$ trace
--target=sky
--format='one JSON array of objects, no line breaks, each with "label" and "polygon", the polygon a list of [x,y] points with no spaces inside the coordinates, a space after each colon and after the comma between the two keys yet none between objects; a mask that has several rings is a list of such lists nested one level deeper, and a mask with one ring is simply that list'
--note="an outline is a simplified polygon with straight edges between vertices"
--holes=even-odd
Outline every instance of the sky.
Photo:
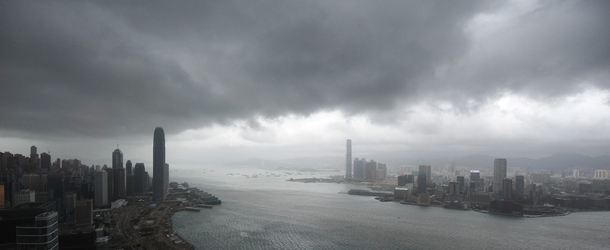
[{"label": "sky", "polygon": [[37,145],[39,153],[50,151],[53,158],[80,158],[84,164],[110,164],[112,152],[118,145],[127,160],[152,162],[152,136],[156,126],[165,128],[168,163],[232,162],[253,158],[277,159],[330,156],[342,160],[345,154],[345,139],[353,139],[353,157],[382,158],[454,157],[472,154],[486,154],[499,157],[541,157],[564,151],[594,156],[610,153],[610,1],[319,1],[0,1],[0,150],[29,155],[29,146]]}]

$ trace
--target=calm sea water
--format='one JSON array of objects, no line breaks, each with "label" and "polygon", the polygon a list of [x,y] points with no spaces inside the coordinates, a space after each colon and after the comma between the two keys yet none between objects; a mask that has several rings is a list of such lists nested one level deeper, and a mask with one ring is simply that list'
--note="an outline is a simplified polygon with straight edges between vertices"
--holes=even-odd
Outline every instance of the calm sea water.
[{"label": "calm sea water", "polygon": [[[321,177],[340,173],[305,173],[295,176],[296,171],[277,171],[253,169],[207,168],[173,170],[170,174],[172,181],[186,182],[219,197],[223,203],[213,209],[204,209],[200,212],[179,212],[173,216],[174,230],[199,249],[610,249],[610,212],[575,213],[567,216],[544,218],[516,218],[483,214],[472,211],[462,211],[431,207],[421,207],[389,202],[380,202],[371,197],[342,194],[352,188],[363,188],[359,186],[342,184],[306,183],[286,182],[288,178]],[[259,178],[245,178],[244,174],[250,176],[257,174]]]}]

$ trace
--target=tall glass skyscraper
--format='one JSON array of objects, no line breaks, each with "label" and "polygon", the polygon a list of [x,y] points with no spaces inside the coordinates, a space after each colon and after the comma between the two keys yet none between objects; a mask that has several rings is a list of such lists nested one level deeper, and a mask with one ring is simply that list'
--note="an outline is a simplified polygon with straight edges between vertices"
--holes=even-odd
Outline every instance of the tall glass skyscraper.
[{"label": "tall glass skyscraper", "polygon": [[345,176],[347,179],[351,179],[352,177],[352,156],[351,139],[349,139],[347,140],[346,149],[347,149],[346,156],[346,172]]},{"label": "tall glass skyscraper", "polygon": [[123,168],[123,155],[120,149],[119,150],[118,148],[114,150],[112,154],[112,168],[115,169],[119,168]]},{"label": "tall glass skyscraper", "polygon": [[164,131],[162,127],[157,127],[154,132],[153,145],[153,201],[164,201],[166,196],[167,188],[165,181],[165,175],[169,173],[165,173],[165,142]]},{"label": "tall glass skyscraper", "polygon": [[507,160],[505,159],[495,159],[494,161],[494,165],[493,186],[493,192],[496,194],[502,194],[502,180],[506,178],[507,176]]}]

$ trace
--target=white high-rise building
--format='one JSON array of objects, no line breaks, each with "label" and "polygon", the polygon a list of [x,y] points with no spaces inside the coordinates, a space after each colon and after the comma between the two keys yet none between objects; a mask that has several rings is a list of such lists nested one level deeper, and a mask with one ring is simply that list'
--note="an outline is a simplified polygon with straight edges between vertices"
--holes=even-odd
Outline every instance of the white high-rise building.
[{"label": "white high-rise building", "polygon": [[106,171],[102,170],[98,170],[94,172],[94,207],[97,208],[103,207],[108,205],[108,174]]},{"label": "white high-rise building", "polygon": [[573,177],[575,178],[579,178],[579,170],[573,170]]},{"label": "white high-rise building", "polygon": [[609,171],[607,170],[595,170],[594,175],[594,179],[609,179]]},{"label": "white high-rise building", "polygon": [[13,198],[13,202],[12,206],[16,206],[22,204],[28,203],[35,202],[35,190],[29,189],[22,189],[14,194]]},{"label": "white high-rise building", "polygon": [[505,179],[507,175],[507,160],[505,159],[495,159],[494,162],[493,186],[493,192],[496,194],[502,194],[502,183],[503,179]]}]

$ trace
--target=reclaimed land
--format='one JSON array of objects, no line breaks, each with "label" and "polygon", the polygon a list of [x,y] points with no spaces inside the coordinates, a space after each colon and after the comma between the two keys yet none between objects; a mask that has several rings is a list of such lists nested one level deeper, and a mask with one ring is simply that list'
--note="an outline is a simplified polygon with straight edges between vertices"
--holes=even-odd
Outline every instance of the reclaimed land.
[{"label": "reclaimed land", "polygon": [[109,229],[109,249],[138,249],[142,250],[149,249],[191,250],[195,248],[193,245],[186,241],[179,235],[173,232],[172,217],[176,212],[183,211],[187,208],[196,206],[196,199],[192,193],[185,190],[171,189],[165,202],[154,202],[150,201],[132,202],[121,208],[115,213],[112,225]]}]

